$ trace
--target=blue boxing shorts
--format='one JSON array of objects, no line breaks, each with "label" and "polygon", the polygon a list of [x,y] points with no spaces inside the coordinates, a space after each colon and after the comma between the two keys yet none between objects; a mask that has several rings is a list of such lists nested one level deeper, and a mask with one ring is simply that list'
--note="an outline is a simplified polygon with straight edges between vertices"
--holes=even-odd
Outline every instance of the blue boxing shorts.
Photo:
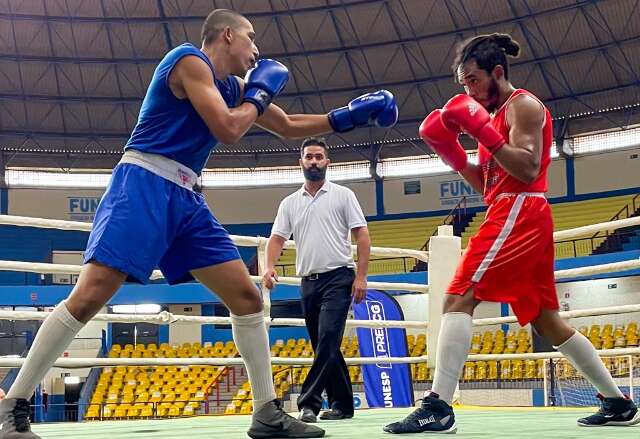
[{"label": "blue boxing shorts", "polygon": [[84,257],[84,263],[95,261],[128,274],[131,280],[146,284],[153,270],[159,266],[169,284],[174,284],[194,280],[189,271],[238,259],[239,252],[226,231],[219,223],[209,209],[202,194],[196,193],[135,164],[121,163],[114,169],[109,185],[98,206]]}]

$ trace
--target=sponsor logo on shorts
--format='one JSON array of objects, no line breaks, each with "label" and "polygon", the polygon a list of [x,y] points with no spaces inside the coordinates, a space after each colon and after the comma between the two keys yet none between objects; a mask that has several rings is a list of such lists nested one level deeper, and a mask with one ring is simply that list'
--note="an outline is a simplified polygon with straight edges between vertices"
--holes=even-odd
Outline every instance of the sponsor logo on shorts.
[{"label": "sponsor logo on shorts", "polygon": [[179,168],[177,172],[178,180],[183,184],[181,185],[187,185],[192,184],[192,180],[190,175],[184,171],[180,169]]}]

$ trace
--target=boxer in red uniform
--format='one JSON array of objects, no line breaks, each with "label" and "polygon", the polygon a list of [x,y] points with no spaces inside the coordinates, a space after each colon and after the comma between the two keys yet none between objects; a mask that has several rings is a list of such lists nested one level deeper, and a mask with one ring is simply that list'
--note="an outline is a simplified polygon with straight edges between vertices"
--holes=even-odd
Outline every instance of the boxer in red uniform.
[{"label": "boxer in red uniform", "polygon": [[[537,333],[548,339],[598,391],[602,406],[596,414],[578,420],[579,426],[630,425],[640,423],[640,415],[634,403],[622,394],[598,356],[591,342],[559,317],[554,275],[553,223],[550,208],[545,198],[552,140],[552,121],[549,110],[531,93],[510,84],[507,56],[518,56],[519,46],[508,34],[479,35],[459,45],[454,68],[456,77],[466,92],[450,99],[443,107],[429,114],[419,128],[420,136],[446,163],[461,174],[484,198],[489,207],[485,219],[478,232],[470,241],[447,291],[436,356],[436,369],[432,390],[425,395],[421,406],[403,420],[383,427],[388,433],[455,433],[457,428],[451,400],[469,351],[472,333],[472,317],[475,307],[482,301],[509,303],[522,326],[531,323]],[[458,138],[463,131],[478,141],[478,165],[470,164]]]}]

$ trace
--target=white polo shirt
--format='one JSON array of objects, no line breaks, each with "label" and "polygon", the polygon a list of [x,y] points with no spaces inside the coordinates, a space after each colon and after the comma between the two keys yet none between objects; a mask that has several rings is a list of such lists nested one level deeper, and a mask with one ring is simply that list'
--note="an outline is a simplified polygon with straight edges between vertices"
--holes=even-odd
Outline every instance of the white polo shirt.
[{"label": "white polo shirt", "polygon": [[306,276],[312,274],[325,272],[344,266],[355,267],[351,246],[351,229],[368,225],[355,194],[349,189],[326,180],[321,189],[313,196],[305,190],[304,185],[299,190],[288,196],[281,203],[272,230],[273,234],[289,239],[292,234],[297,246],[296,266],[298,276]]}]

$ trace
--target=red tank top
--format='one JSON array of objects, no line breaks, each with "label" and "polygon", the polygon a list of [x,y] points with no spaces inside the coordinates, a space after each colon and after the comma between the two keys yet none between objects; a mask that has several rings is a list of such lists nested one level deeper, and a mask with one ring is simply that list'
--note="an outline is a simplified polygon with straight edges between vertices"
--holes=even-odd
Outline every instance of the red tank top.
[{"label": "red tank top", "polygon": [[[523,182],[510,175],[498,164],[490,153],[479,143],[478,148],[478,161],[483,173],[484,183],[484,192],[483,196],[486,203],[490,204],[500,193],[544,192],[548,191],[547,174],[548,168],[551,161],[551,148],[553,140],[552,118],[548,109],[543,105],[545,112],[545,122],[543,128],[543,136],[541,162],[539,174],[535,181],[529,184]],[[509,134],[510,128],[506,118],[507,108],[510,102],[518,95],[525,94],[541,102],[536,96],[524,89],[516,89],[496,113],[492,115],[491,125],[509,142]]]}]

